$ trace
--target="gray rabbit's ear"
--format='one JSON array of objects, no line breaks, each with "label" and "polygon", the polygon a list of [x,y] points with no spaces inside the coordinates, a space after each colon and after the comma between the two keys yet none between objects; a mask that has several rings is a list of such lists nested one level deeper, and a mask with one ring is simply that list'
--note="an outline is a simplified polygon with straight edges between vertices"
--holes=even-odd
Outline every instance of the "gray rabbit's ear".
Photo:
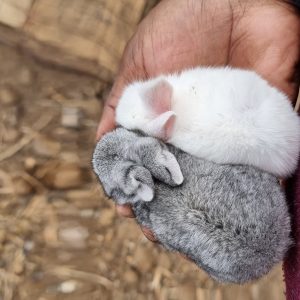
[{"label": "gray rabbit's ear", "polygon": [[166,182],[170,184],[172,184],[174,181],[175,185],[180,185],[183,181],[184,178],[179,165],[175,157],[172,153],[167,150],[163,149],[163,150],[158,152],[155,158],[156,165],[158,166],[157,171],[160,178],[165,172],[161,173],[160,172],[162,168],[161,167],[165,168],[165,171],[169,173],[168,176],[165,176],[164,179],[170,179],[170,182]]},{"label": "gray rabbit's ear", "polygon": [[183,176],[179,165],[174,155],[168,150],[167,146],[161,143],[157,139],[150,137],[145,137],[139,139],[132,147],[128,148],[126,154],[126,160],[134,161],[148,169],[154,178],[169,185],[174,186],[180,185],[183,181]]},{"label": "gray rabbit's ear", "polygon": [[154,185],[151,174],[147,169],[141,166],[136,165],[131,162],[121,162],[117,165],[116,165],[112,172],[110,187],[111,194],[119,204],[130,203],[134,203],[138,201],[143,201],[148,202],[154,199]]}]

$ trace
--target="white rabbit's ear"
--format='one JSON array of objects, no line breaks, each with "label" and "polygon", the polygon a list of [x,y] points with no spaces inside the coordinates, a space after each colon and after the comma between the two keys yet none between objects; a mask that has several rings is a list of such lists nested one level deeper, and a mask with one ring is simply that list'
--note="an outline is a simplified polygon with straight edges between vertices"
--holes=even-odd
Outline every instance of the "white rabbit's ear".
[{"label": "white rabbit's ear", "polygon": [[173,90],[172,86],[165,80],[161,79],[152,87],[148,90],[145,95],[146,105],[148,105],[154,116],[154,117],[146,126],[145,132],[150,135],[156,137],[160,138],[164,140],[168,140],[172,134],[172,130],[174,126],[176,115],[171,109],[172,96]]},{"label": "white rabbit's ear", "polygon": [[176,116],[174,112],[172,111],[167,111],[147,123],[146,122],[145,129],[144,128],[145,133],[151,135],[151,136],[159,138],[165,141],[168,141],[171,136]]},{"label": "white rabbit's ear", "polygon": [[147,103],[152,111],[157,115],[158,115],[171,110],[171,102],[173,90],[172,86],[165,79],[161,79],[148,89],[145,94],[146,99]]}]

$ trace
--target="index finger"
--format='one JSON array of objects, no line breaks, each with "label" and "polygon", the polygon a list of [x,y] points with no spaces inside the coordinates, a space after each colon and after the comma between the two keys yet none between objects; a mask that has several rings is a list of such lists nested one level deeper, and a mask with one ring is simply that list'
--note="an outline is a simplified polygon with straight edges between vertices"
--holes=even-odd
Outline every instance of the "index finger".
[{"label": "index finger", "polygon": [[125,84],[122,78],[118,77],[115,82],[107,99],[105,102],[103,111],[96,135],[96,140],[98,140],[106,133],[112,130],[116,127],[115,116],[115,110],[118,102],[123,90]]},{"label": "index finger", "polygon": [[105,103],[103,113],[99,124],[97,129],[96,136],[96,140],[98,141],[105,133],[110,131],[114,129],[116,127],[115,120],[115,107],[112,106],[107,103]]}]

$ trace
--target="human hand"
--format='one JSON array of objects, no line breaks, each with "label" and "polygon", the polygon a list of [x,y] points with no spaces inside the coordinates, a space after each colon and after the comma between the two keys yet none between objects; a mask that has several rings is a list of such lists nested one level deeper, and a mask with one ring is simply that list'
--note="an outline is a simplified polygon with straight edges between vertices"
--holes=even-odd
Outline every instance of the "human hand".
[{"label": "human hand", "polygon": [[[125,49],[118,74],[110,94],[105,105],[102,118],[98,128],[97,135],[98,140],[104,133],[115,128],[115,108],[124,87],[130,82],[156,76],[162,73],[170,73],[197,66],[223,66],[227,65],[254,70],[272,84],[287,94],[292,101],[297,93],[296,68],[299,59],[300,29],[300,20],[292,6],[278,0],[233,0],[223,1],[213,0],[209,1],[199,0],[162,0],[141,23]],[[130,206],[117,206],[118,213],[126,217],[134,217]],[[150,240],[155,240],[154,236],[148,230],[144,233]]]}]

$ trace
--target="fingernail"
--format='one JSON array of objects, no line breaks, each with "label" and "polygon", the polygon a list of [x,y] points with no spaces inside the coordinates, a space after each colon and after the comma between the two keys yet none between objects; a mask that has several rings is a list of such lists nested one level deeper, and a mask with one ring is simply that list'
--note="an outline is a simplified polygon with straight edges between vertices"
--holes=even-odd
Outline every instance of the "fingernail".
[{"label": "fingernail", "polygon": [[131,218],[135,218],[135,216],[131,207],[131,205],[127,204],[123,204],[125,205],[116,205],[116,210],[119,215],[123,217]]},{"label": "fingernail", "polygon": [[158,241],[155,236],[153,232],[149,229],[147,227],[141,226],[141,229],[146,238],[152,242],[158,242]]}]

